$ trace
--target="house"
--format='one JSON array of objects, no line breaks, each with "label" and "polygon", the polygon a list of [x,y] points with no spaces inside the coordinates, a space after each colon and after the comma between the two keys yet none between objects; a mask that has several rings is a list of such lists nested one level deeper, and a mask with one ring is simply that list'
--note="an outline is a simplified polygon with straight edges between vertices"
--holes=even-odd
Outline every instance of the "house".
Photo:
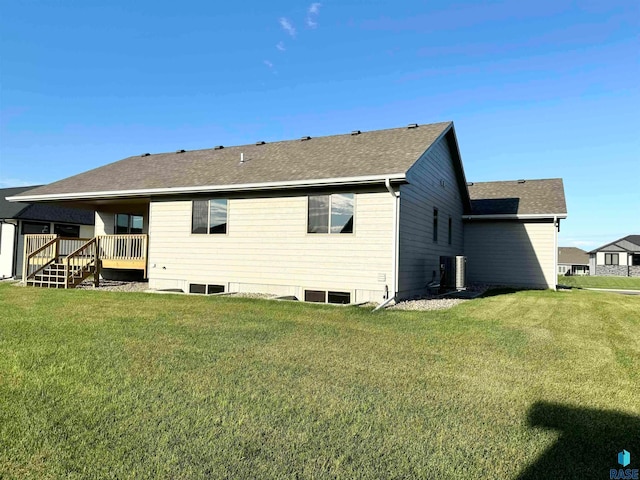
[{"label": "house", "polygon": [[589,254],[585,251],[576,247],[558,247],[558,275],[589,275]]},{"label": "house", "polygon": [[234,292],[264,292],[311,301],[354,303],[408,297],[424,293],[427,284],[440,282],[442,265],[455,256],[467,255],[468,281],[505,284],[539,288],[556,288],[557,228],[566,215],[563,186],[560,179],[467,184],[453,123],[447,122],[367,132],[355,131],[341,135],[189,151],[135,156],[14,196],[11,200],[54,203],[94,209],[100,266],[105,277],[124,269],[138,268],[149,281],[149,288],[197,293]]},{"label": "house", "polygon": [[92,210],[82,210],[49,204],[14,202],[9,202],[4,198],[21,194],[40,186],[29,186],[0,189],[0,278],[21,277],[22,270],[25,235],[59,235],[66,238],[92,238],[94,234],[94,214]]},{"label": "house", "polygon": [[629,235],[589,252],[589,263],[592,275],[603,276],[629,276],[636,277],[640,276],[640,235]]}]

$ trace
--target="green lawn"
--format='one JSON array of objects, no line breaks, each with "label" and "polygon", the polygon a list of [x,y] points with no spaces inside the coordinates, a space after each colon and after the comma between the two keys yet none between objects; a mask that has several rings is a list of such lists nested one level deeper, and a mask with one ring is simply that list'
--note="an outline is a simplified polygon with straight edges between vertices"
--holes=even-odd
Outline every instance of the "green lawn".
[{"label": "green lawn", "polygon": [[574,287],[589,288],[627,289],[630,290],[640,290],[640,277],[613,277],[591,276],[558,276],[558,284],[570,286]]},{"label": "green lawn", "polygon": [[373,314],[367,309],[231,298],[19,288],[0,283],[0,478],[345,478],[520,478],[609,478],[609,468],[616,468],[616,453],[624,448],[632,453],[632,468],[637,468],[640,451],[640,298],[599,292],[519,292],[475,300],[443,312],[384,311]]}]

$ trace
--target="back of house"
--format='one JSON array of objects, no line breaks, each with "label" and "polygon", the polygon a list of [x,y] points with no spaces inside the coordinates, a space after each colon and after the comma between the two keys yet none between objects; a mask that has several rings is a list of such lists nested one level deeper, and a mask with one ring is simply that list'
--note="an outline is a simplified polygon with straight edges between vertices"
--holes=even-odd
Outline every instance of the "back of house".
[{"label": "back of house", "polygon": [[[14,200],[71,205],[95,210],[96,235],[100,237],[101,251],[110,253],[103,260],[103,277],[136,274],[148,278],[151,289],[198,293],[243,292],[269,293],[303,300],[336,303],[380,302],[390,298],[404,298],[424,293],[427,286],[441,281],[443,265],[456,256],[467,256],[468,281],[505,284],[537,288],[555,288],[557,229],[561,218],[567,218],[561,179],[467,184],[453,124],[446,122],[367,132],[356,131],[341,135],[189,151],[135,156],[14,196]],[[128,263],[124,251],[135,251],[140,264]],[[542,203],[541,196],[552,198]]]}]

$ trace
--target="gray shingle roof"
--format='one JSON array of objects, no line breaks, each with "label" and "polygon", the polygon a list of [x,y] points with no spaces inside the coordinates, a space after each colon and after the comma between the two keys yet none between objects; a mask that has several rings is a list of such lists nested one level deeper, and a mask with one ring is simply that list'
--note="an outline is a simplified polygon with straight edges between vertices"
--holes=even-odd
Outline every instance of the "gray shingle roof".
[{"label": "gray shingle roof", "polygon": [[518,181],[476,182],[468,184],[468,188],[471,200],[472,215],[498,215],[515,214],[520,215],[543,214],[567,214],[562,178],[544,179]]},{"label": "gray shingle roof", "polygon": [[33,189],[40,186],[36,186],[18,187],[0,189],[0,219],[14,219],[31,220],[55,222],[88,225],[93,225],[95,220],[93,211],[58,206],[47,204],[34,204],[22,202],[8,202],[5,197],[13,196]]},{"label": "gray shingle roof", "polygon": [[[415,128],[400,128],[314,138],[226,148],[166,153],[131,157],[50,184],[28,192],[29,196],[95,192],[140,190],[205,186],[226,186],[280,182],[404,174],[435,141],[452,126],[451,121],[419,126]],[[244,154],[244,163],[240,163],[241,154]]]},{"label": "gray shingle roof", "polygon": [[558,247],[558,264],[585,265],[589,265],[589,256],[587,252],[579,248],[575,247]]},{"label": "gray shingle roof", "polygon": [[602,246],[589,252],[590,253],[594,253],[600,251],[625,251],[633,253],[640,253],[640,235],[629,235],[615,241]]}]

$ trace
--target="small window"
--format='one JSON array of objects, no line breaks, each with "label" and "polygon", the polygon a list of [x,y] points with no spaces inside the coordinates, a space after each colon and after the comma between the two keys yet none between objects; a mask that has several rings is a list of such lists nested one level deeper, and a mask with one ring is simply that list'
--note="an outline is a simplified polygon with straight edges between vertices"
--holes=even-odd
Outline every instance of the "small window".
[{"label": "small window", "polygon": [[451,245],[452,243],[452,220],[451,216],[449,216],[448,223],[448,244]]},{"label": "small window", "polygon": [[22,222],[22,234],[50,234],[50,226],[48,223],[32,222]]},{"label": "small window", "polygon": [[207,294],[225,293],[225,287],[222,285],[208,285],[207,288]]},{"label": "small window", "polygon": [[328,291],[328,298],[327,302],[335,304],[347,304],[351,303],[350,300],[350,293],[346,292],[336,292]]},{"label": "small window", "polygon": [[189,289],[189,293],[200,294],[205,294],[206,292],[206,285],[202,284],[190,284]]},{"label": "small window", "polygon": [[192,202],[192,228],[191,232],[194,234],[227,234],[228,201],[225,199],[213,199],[209,200],[196,200]]},{"label": "small window", "polygon": [[139,234],[143,233],[143,217],[139,215],[123,214],[116,214],[115,219],[114,234]]},{"label": "small window", "polygon": [[434,207],[433,212],[433,242],[436,243],[438,242],[438,209]]},{"label": "small window", "polygon": [[354,216],[355,194],[349,193],[344,194],[318,195],[308,197],[308,226],[307,233],[315,233],[350,234],[354,232]]},{"label": "small window", "polygon": [[72,225],[54,224],[54,233],[61,237],[70,238],[80,238],[80,227],[76,225]]},{"label": "small window", "polygon": [[619,265],[619,254],[617,253],[605,253],[605,265]]},{"label": "small window", "polygon": [[305,290],[305,301],[308,302],[312,302],[325,303],[326,301],[326,291],[309,290]]}]

